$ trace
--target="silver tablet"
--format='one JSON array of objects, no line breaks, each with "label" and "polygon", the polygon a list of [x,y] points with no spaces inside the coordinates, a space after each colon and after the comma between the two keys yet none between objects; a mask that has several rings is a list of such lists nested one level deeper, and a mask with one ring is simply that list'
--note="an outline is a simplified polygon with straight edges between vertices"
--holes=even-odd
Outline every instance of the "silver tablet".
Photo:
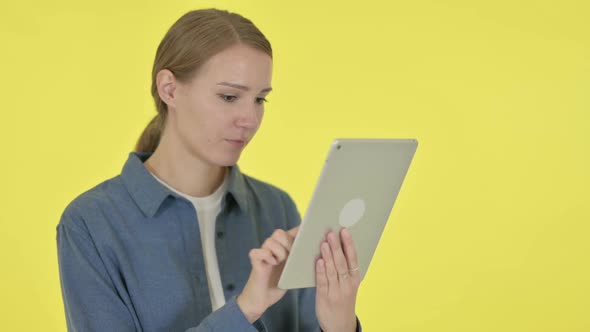
[{"label": "silver tablet", "polygon": [[277,286],[284,289],[315,287],[315,261],[320,255],[320,244],[329,230],[337,231],[342,227],[347,227],[351,232],[357,250],[361,277],[364,278],[378,243],[412,160],[418,144],[416,139],[337,139],[332,144],[307,210]]}]

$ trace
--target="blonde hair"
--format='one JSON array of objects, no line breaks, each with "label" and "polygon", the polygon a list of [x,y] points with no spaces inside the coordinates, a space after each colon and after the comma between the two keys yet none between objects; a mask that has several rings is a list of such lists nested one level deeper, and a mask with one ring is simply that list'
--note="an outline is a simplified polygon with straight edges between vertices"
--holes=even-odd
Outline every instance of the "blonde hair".
[{"label": "blonde hair", "polygon": [[156,106],[157,114],[149,123],[142,133],[135,147],[135,152],[154,152],[159,143],[166,122],[167,110],[167,105],[161,100],[157,90],[156,79],[158,72],[164,69],[170,70],[179,82],[189,82],[201,65],[214,55],[233,45],[241,43],[262,51],[272,57],[272,49],[270,43],[258,28],[248,19],[238,14],[223,10],[211,8],[190,11],[177,20],[168,31],[158,46],[152,71],[152,79],[151,92]]}]

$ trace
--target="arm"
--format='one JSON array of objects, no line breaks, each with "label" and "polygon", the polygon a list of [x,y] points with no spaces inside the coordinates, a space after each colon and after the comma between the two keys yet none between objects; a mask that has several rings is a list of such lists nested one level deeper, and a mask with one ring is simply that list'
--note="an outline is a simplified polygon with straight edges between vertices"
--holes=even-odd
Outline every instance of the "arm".
[{"label": "arm", "polygon": [[[84,232],[73,227],[73,223],[64,224],[60,223],[57,227],[57,241],[59,268],[62,293],[65,309],[68,331],[111,331],[132,332],[136,331],[137,324],[129,310],[117,293],[90,236]],[[65,214],[61,221],[69,217]]]},{"label": "arm", "polygon": [[[142,327],[135,314],[126,304],[115,287],[88,231],[84,226],[81,218],[73,216],[70,210],[66,210],[57,228],[57,244],[60,279],[67,323],[68,331],[100,332],[107,331],[133,332],[148,328]],[[190,332],[225,331],[266,331],[260,320],[251,324],[240,310],[234,298],[229,301],[224,306],[208,316],[197,326],[186,331]]]}]

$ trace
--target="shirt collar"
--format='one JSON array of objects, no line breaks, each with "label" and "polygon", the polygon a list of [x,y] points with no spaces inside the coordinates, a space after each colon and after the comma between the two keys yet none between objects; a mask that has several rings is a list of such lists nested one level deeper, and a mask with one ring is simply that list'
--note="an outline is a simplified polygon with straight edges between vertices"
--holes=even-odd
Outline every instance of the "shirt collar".
[{"label": "shirt collar", "polygon": [[[169,196],[185,199],[169,189],[156,180],[145,167],[143,163],[150,157],[152,153],[146,152],[130,152],[127,160],[122,169],[121,176],[123,182],[133,199],[145,215],[150,218],[154,216],[164,201]],[[245,179],[237,164],[230,167],[229,178],[226,199],[231,196],[242,210],[247,211],[248,207],[247,200],[247,190]]]}]

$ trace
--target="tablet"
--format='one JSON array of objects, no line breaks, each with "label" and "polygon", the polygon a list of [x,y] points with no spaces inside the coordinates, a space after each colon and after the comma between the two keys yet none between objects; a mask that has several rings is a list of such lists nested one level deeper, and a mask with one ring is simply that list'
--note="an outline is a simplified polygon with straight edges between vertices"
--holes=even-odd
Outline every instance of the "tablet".
[{"label": "tablet", "polygon": [[278,286],[283,289],[315,287],[315,261],[320,255],[320,244],[329,230],[339,231],[343,226],[349,228],[356,247],[359,263],[359,274],[364,278],[378,243],[412,160],[418,144],[417,139],[337,139],[332,143],[311,200],[280,277]]}]

